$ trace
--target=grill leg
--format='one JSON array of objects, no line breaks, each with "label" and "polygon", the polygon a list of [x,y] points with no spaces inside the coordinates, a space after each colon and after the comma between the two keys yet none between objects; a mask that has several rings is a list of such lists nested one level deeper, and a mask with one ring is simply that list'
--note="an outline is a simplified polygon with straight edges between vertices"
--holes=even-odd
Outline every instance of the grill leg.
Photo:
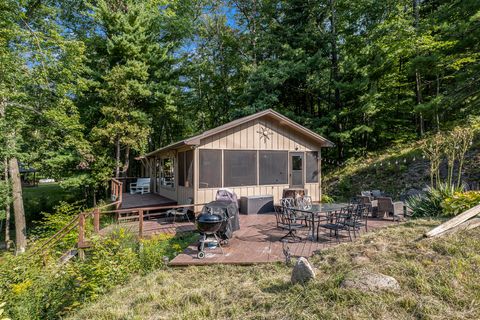
[{"label": "grill leg", "polygon": [[200,242],[200,251],[202,251],[203,253],[204,249],[204,248],[206,237],[205,233],[204,235],[203,233],[202,238]]},{"label": "grill leg", "polygon": [[220,240],[214,232],[214,236],[217,242],[217,244],[220,248],[222,253],[222,255],[224,255],[224,251],[223,248],[220,243]]}]

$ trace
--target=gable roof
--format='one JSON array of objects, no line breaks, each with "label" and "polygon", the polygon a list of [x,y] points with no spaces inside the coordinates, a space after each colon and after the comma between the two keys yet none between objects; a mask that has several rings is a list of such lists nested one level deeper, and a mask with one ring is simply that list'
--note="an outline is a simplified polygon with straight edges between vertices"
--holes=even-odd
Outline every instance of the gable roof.
[{"label": "gable roof", "polygon": [[240,118],[204,132],[195,136],[182,140],[148,153],[145,156],[147,157],[159,152],[177,148],[186,145],[199,145],[201,140],[227,130],[256,119],[266,116],[273,118],[279,121],[284,125],[288,126],[313,140],[323,147],[333,147],[334,143],[316,133],[281,114],[271,109],[266,109],[266,110],[258,112],[254,114]]}]

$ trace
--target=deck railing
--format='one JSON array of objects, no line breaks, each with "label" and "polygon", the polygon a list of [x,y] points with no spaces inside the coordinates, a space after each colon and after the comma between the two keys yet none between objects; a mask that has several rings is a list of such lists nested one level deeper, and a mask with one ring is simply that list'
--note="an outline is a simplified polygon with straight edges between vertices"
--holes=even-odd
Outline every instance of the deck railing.
[{"label": "deck railing", "polygon": [[75,216],[64,226],[52,236],[45,241],[36,248],[30,252],[30,256],[38,254],[44,255],[46,252],[67,235],[73,230],[78,227],[78,236],[77,247],[80,248],[87,246],[85,242],[85,229],[86,219],[93,216],[94,222],[94,232],[98,233],[100,229],[99,219],[101,210],[107,208],[111,206],[118,207],[121,203],[120,201],[116,201],[111,203],[101,206],[95,208],[91,211],[82,212]]},{"label": "deck railing", "polygon": [[93,217],[94,233],[99,233],[100,229],[100,214],[101,210],[112,206],[116,209],[119,209],[122,203],[122,193],[123,183],[113,177],[111,180],[111,196],[112,202],[105,205],[96,207],[90,211],[82,212],[75,216],[64,226],[52,236],[31,251],[30,256],[38,254],[43,255],[57,243],[73,230],[78,227],[78,236],[77,247],[80,248],[88,246],[85,241],[85,229],[86,221],[89,217]]},{"label": "deck railing", "polygon": [[200,204],[195,204],[173,205],[168,205],[138,208],[122,209],[98,212],[96,213],[98,216],[97,221],[100,221],[99,214],[115,214],[116,219],[117,223],[122,221],[131,220],[138,220],[138,237],[142,239],[144,235],[143,232],[144,219],[153,217],[157,217],[165,214],[166,210],[171,210],[189,208],[193,208],[194,216],[196,211],[195,208],[200,207],[205,205],[205,203]]},{"label": "deck railing", "polygon": [[111,181],[111,200],[115,202],[118,202],[118,206],[117,204],[116,209],[119,209],[123,200],[122,198],[123,194],[123,183],[117,179],[116,178],[112,178]]},{"label": "deck railing", "polygon": [[[83,249],[90,247],[90,243],[87,236],[87,226],[90,221],[93,225],[93,234],[100,234],[101,228],[100,223],[102,214],[114,214],[117,223],[127,220],[138,220],[138,236],[140,239],[144,237],[144,219],[164,215],[167,210],[175,209],[192,208],[195,215],[195,208],[206,205],[204,203],[200,204],[170,205],[157,206],[125,209],[120,209],[122,203],[123,183],[115,178],[111,179],[111,198],[113,202],[100,206],[96,207],[91,210],[82,212],[75,216],[62,228],[32,251],[30,255],[41,254],[42,256],[57,243],[77,227],[78,229],[77,249],[78,247],[80,257],[83,257]],[[114,210],[105,210],[110,207],[114,207]]]}]

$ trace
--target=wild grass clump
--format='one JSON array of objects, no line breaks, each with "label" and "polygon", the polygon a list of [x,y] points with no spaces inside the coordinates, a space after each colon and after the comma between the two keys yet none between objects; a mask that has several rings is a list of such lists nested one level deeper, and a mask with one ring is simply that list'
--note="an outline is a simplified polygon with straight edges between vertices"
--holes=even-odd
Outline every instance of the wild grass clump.
[{"label": "wild grass clump", "polygon": [[[417,220],[400,225],[395,225],[363,236],[353,243],[347,243],[319,253],[309,259],[317,272],[316,279],[304,286],[290,284],[291,268],[279,263],[249,266],[236,266],[220,265],[212,266],[162,269],[133,279],[95,302],[72,314],[69,319],[274,319],[480,319],[480,284],[476,281],[480,264],[480,234],[474,230],[435,239],[423,239],[422,234],[439,224],[439,220]],[[401,292],[365,292],[339,287],[342,280],[355,269],[364,269],[389,275],[397,279],[401,287]]]}]

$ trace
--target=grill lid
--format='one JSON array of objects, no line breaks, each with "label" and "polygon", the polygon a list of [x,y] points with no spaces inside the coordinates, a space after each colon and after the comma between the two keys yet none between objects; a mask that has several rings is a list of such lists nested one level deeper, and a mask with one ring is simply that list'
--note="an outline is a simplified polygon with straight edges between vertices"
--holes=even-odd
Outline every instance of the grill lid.
[{"label": "grill lid", "polygon": [[201,223],[215,223],[222,222],[223,218],[221,215],[215,213],[207,212],[208,213],[204,213],[200,214],[197,218],[197,221]]}]

